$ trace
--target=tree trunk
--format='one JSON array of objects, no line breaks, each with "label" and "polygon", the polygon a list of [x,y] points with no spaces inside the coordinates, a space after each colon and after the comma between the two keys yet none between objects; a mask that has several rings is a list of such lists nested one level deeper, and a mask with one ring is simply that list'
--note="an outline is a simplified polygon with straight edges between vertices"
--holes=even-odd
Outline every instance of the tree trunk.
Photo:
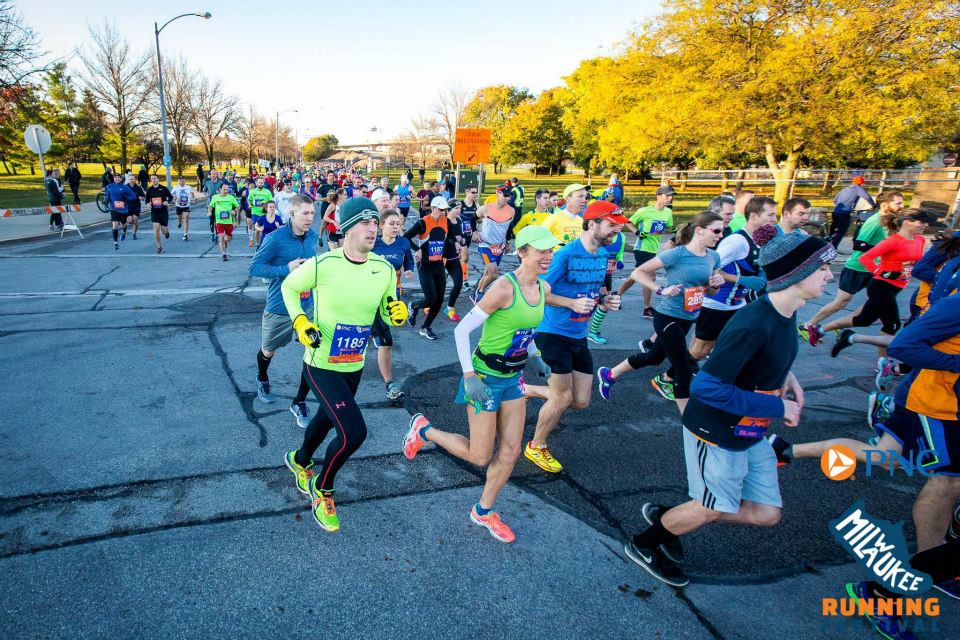
[{"label": "tree trunk", "polygon": [[213,162],[214,150],[213,145],[206,147],[208,163],[211,168],[214,166]]},{"label": "tree trunk", "polygon": [[6,160],[1,160],[2,163],[7,175],[11,175],[11,171],[8,165],[7,164]]},{"label": "tree trunk", "polygon": [[772,143],[766,143],[765,148],[765,155],[768,165],[776,181],[774,192],[774,199],[778,204],[778,209],[781,208],[788,195],[790,188],[790,181],[793,176],[797,166],[802,145],[796,145],[791,149],[783,163],[778,162],[776,156]]},{"label": "tree trunk", "polygon": [[829,189],[830,175],[830,171],[825,171],[824,174],[821,189],[821,193],[825,195],[828,193]]},{"label": "tree trunk", "polygon": [[536,178],[538,175],[538,168],[535,164],[534,169],[534,177]]},{"label": "tree trunk", "polygon": [[121,131],[120,135],[121,157],[121,164],[120,171],[121,173],[126,170],[127,166],[127,139],[126,134]]}]

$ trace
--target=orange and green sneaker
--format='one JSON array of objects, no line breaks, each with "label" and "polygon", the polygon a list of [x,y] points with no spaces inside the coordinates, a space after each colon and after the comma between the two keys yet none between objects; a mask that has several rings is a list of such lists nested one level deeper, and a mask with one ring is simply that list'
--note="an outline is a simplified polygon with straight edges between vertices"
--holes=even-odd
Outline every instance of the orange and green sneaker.
[{"label": "orange and green sneaker", "polygon": [[312,510],[315,521],[325,530],[332,533],[339,531],[340,525],[332,492],[325,492],[318,489],[316,485],[319,476],[313,475],[310,479],[308,487],[312,505]]},{"label": "orange and green sneaker", "polygon": [[524,453],[525,457],[535,464],[544,471],[551,473],[559,473],[563,468],[561,464],[552,456],[546,446],[540,447],[536,447],[532,446],[532,442],[528,442],[525,448]]},{"label": "orange and green sneaker", "polygon": [[515,539],[515,535],[509,526],[504,523],[497,512],[491,511],[486,515],[480,515],[477,511],[475,504],[470,513],[470,519],[475,523],[486,528],[493,537],[498,540],[505,543],[512,543]]},{"label": "orange and green sneaker", "polygon": [[285,463],[287,467],[294,475],[298,491],[309,496],[308,484],[311,478],[315,473],[313,460],[306,466],[299,465],[295,460],[296,450],[288,451],[285,457]]}]

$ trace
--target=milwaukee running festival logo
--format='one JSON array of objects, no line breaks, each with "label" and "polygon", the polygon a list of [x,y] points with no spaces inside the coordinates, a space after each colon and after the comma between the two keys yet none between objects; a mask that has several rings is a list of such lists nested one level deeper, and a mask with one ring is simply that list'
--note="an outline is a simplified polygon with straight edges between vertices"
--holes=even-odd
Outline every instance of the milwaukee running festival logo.
[{"label": "milwaukee running festival logo", "polygon": [[866,568],[874,580],[890,591],[905,595],[919,595],[932,588],[932,578],[925,573],[914,570],[909,563],[909,554],[903,532],[903,522],[893,523],[866,514],[864,502],[860,499],[844,514],[829,523],[831,532],[835,538],[859,564]]},{"label": "milwaukee running festival logo", "polygon": [[848,447],[841,445],[834,445],[824,452],[821,458],[820,465],[822,471],[827,478],[838,481],[850,478],[856,470],[856,460],[854,452]]}]

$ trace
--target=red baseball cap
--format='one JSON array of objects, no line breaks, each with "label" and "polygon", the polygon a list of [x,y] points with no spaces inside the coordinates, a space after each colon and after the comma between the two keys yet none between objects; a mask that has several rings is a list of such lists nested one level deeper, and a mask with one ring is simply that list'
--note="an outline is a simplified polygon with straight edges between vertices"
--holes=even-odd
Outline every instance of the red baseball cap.
[{"label": "red baseball cap", "polygon": [[587,206],[583,214],[583,220],[594,220],[605,219],[615,224],[625,224],[630,221],[622,215],[622,209],[611,202],[604,200],[596,200]]}]

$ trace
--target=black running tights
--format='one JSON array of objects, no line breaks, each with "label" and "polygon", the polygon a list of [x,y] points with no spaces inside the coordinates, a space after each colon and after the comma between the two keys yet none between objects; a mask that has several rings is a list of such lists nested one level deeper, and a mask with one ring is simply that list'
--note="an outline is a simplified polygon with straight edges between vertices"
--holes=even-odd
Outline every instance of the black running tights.
[{"label": "black running tights", "polygon": [[689,320],[676,318],[654,311],[653,324],[657,337],[648,351],[632,355],[627,359],[630,366],[634,369],[661,364],[665,359],[669,359],[674,381],[674,394],[677,399],[689,399],[689,389],[693,374],[693,368],[687,345],[687,335],[693,323]]},{"label": "black running tights", "polygon": [[319,409],[309,424],[304,435],[303,443],[296,453],[296,463],[307,465],[330,431],[334,428],[334,436],[327,448],[323,462],[318,474],[317,486],[324,491],[333,491],[335,475],[353,453],[359,449],[367,436],[367,427],[354,397],[360,382],[362,370],[351,372],[341,372],[311,367],[305,363],[303,374],[319,403]]},{"label": "black running tights", "polygon": [[444,294],[446,283],[446,275],[442,263],[436,262],[426,266],[421,265],[418,274],[424,298],[413,305],[418,309],[429,308],[428,312],[422,326],[429,327],[440,312],[444,304]]},{"label": "black running tights", "polygon": [[463,271],[462,264],[458,258],[445,260],[445,267],[446,271],[450,276],[452,280],[452,286],[448,301],[448,306],[454,307],[462,290],[463,284]]}]

